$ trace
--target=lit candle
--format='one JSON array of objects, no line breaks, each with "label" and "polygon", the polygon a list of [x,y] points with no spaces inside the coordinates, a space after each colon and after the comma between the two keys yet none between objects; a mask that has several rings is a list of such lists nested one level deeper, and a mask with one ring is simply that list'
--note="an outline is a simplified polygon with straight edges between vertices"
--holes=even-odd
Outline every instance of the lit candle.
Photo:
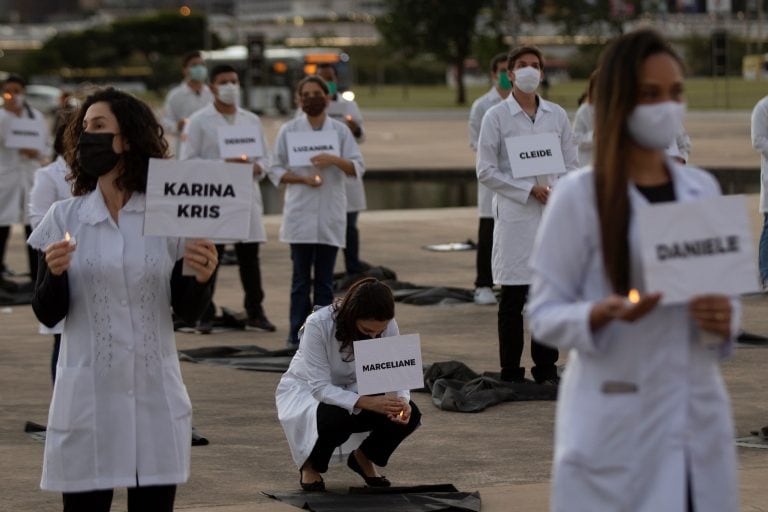
[{"label": "lit candle", "polygon": [[243,154],[244,155],[240,155],[242,156],[240,157],[243,162],[244,160],[244,162],[248,160],[248,159],[247,155]]},{"label": "lit candle", "polygon": [[631,289],[629,292],[628,296],[628,300],[631,304],[635,304],[639,303],[640,299],[640,295],[637,289]]},{"label": "lit candle", "polygon": [[66,231],[64,236],[64,240],[68,242],[70,245],[74,245],[76,242],[75,238],[71,236],[69,232],[67,231]]},{"label": "lit candle", "polygon": [[401,410],[399,414],[399,418],[401,421],[404,417],[404,410]]},{"label": "lit candle", "polygon": [[314,178],[314,180],[315,184],[319,185],[322,183],[322,179],[319,175],[315,175]]},{"label": "lit candle", "polygon": [[352,116],[350,115],[346,115],[345,117],[346,121],[352,121]]}]

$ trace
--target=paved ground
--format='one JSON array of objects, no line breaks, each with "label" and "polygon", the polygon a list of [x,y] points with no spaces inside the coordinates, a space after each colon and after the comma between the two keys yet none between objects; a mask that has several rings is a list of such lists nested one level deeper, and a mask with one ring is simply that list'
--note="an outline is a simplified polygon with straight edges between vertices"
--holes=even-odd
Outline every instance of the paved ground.
[{"label": "paved ground", "polygon": [[[447,413],[434,408],[425,394],[413,397],[424,413],[424,425],[397,451],[385,473],[397,484],[452,483],[462,490],[480,490],[485,512],[546,511],[552,443],[554,402],[505,403],[478,414]],[[178,491],[177,509],[199,512],[233,512],[294,510],[259,495],[264,490],[290,491],[297,489],[297,472],[290,459],[287,443],[277,422],[273,396],[279,374],[235,370],[183,363],[182,372],[194,405],[194,425],[212,441],[209,446],[192,448],[192,479]],[[26,420],[45,423],[50,390],[48,367],[51,338],[37,335],[34,317],[29,306],[1,310],[0,318],[0,510],[27,512],[59,509],[60,496],[38,490],[43,447],[21,431]],[[420,284],[472,287],[475,252],[434,253],[423,250],[423,245],[475,238],[477,219],[472,208],[365,212],[360,218],[363,259],[395,269],[400,279]],[[421,333],[425,362],[461,359],[476,371],[497,370],[496,308],[467,305],[425,307],[397,305],[397,317],[403,333]],[[274,334],[233,332],[207,336],[180,334],[177,339],[180,348],[225,345],[257,344],[270,349],[282,347],[287,333],[290,262],[287,246],[276,241],[280,217],[267,217],[268,242],[261,249],[267,313],[279,330]],[[739,348],[722,369],[731,393],[737,432],[741,436],[768,423],[768,404],[764,383],[768,348]],[[739,449],[739,458],[743,511],[768,510],[768,450]],[[415,126],[382,119],[380,123],[390,123],[395,140],[402,141],[405,133],[458,133],[459,119],[434,119]],[[239,310],[242,297],[234,266],[222,268],[216,300],[218,304]],[[745,301],[745,327],[752,332],[768,335],[767,297]],[[408,150],[447,159],[465,151],[464,139],[444,139],[439,143],[426,140]],[[326,478],[330,488],[338,490],[361,483],[345,466],[332,467]],[[7,261],[11,268],[26,269],[20,232],[14,232]],[[406,157],[381,149],[373,121],[365,154],[390,155],[392,163]],[[124,493],[118,493],[113,510],[125,510]],[[744,113],[724,116],[724,123],[738,124]],[[695,130],[714,130],[711,119]],[[755,156],[747,146],[752,165],[756,165]],[[735,134],[730,144],[740,148]]]}]

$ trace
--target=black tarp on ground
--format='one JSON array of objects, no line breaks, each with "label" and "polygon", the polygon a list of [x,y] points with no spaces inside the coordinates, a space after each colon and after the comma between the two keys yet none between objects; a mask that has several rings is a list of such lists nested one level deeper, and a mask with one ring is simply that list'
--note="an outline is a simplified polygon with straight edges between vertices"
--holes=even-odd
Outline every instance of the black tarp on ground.
[{"label": "black tarp on ground", "polygon": [[256,371],[279,372],[286,372],[296,349],[285,349],[273,351],[267,350],[255,345],[245,345],[243,346],[218,346],[184,350],[179,351],[179,360],[196,363],[202,363],[239,369]]},{"label": "black tarp on ground", "polygon": [[477,512],[481,510],[480,492],[459,492],[452,484],[406,487],[376,488],[349,488],[349,494],[329,493],[315,493],[295,492],[283,493],[261,492],[266,496],[305,510],[316,512]]}]

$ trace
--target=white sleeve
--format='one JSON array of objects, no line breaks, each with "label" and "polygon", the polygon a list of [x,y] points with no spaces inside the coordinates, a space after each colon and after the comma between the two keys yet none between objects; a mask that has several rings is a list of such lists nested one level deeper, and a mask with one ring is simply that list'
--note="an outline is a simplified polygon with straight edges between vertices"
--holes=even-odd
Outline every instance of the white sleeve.
[{"label": "white sleeve", "polygon": [[521,179],[516,179],[509,173],[502,172],[499,166],[499,155],[501,151],[505,151],[504,142],[501,138],[501,128],[498,118],[487,113],[482,119],[476,159],[476,170],[479,181],[484,185],[496,193],[522,204],[526,204],[533,186],[533,180]]},{"label": "white sleeve", "polygon": [[755,107],[753,110],[751,120],[751,136],[753,148],[763,153],[768,159],[768,108],[766,108],[768,102],[761,100]]},{"label": "white sleeve", "polygon": [[[27,244],[35,249],[43,251],[52,243],[58,241],[63,240],[65,232],[60,223],[57,214],[57,207],[63,203],[54,203],[45,214],[43,218],[31,234],[27,240]],[[71,233],[76,237],[78,233]]]},{"label": "white sleeve", "polygon": [[482,110],[480,106],[480,100],[478,99],[473,104],[470,111],[468,124],[469,144],[473,151],[477,152],[480,133],[481,124],[484,112]]},{"label": "white sleeve", "polygon": [[351,131],[345,127],[345,130],[337,130],[341,138],[340,145],[341,158],[350,160],[353,164],[357,180],[362,179],[363,175],[365,172],[365,167],[362,155],[358,145]]},{"label": "white sleeve", "polygon": [[201,158],[201,150],[204,136],[202,127],[202,123],[194,121],[186,123],[184,130],[179,152],[179,160],[186,160],[196,158]]},{"label": "white sleeve", "polygon": [[48,172],[46,172],[46,168],[40,168],[35,173],[33,186],[30,192],[28,208],[28,215],[30,224],[33,228],[37,227],[53,203],[58,200],[55,182]]},{"label": "white sleeve", "polygon": [[583,105],[576,111],[573,128],[573,134],[575,142],[579,148],[587,150],[592,148],[593,144],[593,132],[591,120],[588,120],[591,110]]},{"label": "white sleeve", "polygon": [[272,154],[271,164],[268,173],[268,177],[275,187],[279,187],[282,176],[288,172],[287,136],[287,124],[284,124],[280,129],[277,136]]},{"label": "white sleeve", "polygon": [[261,143],[263,150],[262,156],[256,158],[254,162],[258,163],[262,170],[262,172],[254,177],[256,181],[261,181],[270,173],[271,160],[270,149],[267,143],[266,137],[263,126],[260,120],[258,118],[256,123],[259,129],[261,137]]},{"label": "white sleeve", "polygon": [[573,132],[566,113],[563,109],[560,125],[560,140],[566,171],[571,171],[577,169],[579,166],[578,153],[578,146],[573,136]]},{"label": "white sleeve", "polygon": [[162,124],[168,134],[178,135],[177,124],[179,120],[174,112],[173,105],[173,98],[175,97],[174,93],[176,89],[174,87],[166,96],[163,109]]}]

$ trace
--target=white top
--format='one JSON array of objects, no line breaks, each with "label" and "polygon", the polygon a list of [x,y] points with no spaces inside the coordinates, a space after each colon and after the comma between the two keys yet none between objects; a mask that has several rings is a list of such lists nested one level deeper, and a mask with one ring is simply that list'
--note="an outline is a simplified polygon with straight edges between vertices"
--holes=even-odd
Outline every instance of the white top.
[{"label": "white top", "polygon": [[142,236],[146,196],[135,192],[119,213],[119,224],[112,220],[99,188],[88,194],[55,203],[29,238],[28,244],[41,251],[52,242],[62,240],[67,230],[78,242],[68,272],[69,308],[65,321],[54,389],[49,413],[41,487],[50,491],[69,492],[137,486],[162,485],[184,483],[189,477],[192,408],[181,377],[173,330],[170,281],[174,263],[183,256],[183,239]]},{"label": "white top", "polygon": [[[317,423],[317,406],[321,402],[348,410],[350,414],[358,414],[361,410],[354,407],[360,396],[357,392],[357,385],[354,359],[347,362],[339,351],[340,342],[335,339],[336,321],[330,306],[325,306],[309,316],[300,335],[300,345],[290,364],[289,368],[283,375],[276,389],[276,401],[278,417],[287,437],[294,462],[299,468],[306,461],[318,438]],[[380,337],[398,336],[399,330],[396,321],[392,319]],[[410,401],[410,391],[399,391],[398,395]]]},{"label": "white top", "polygon": [[492,257],[493,282],[500,285],[523,285],[531,283],[531,272],[529,265],[531,251],[544,206],[530,194],[532,187],[538,183],[544,186],[553,186],[557,179],[557,175],[546,175],[514,179],[504,140],[511,136],[551,133],[556,133],[560,138],[565,167],[569,171],[578,167],[577,152],[567,114],[560,106],[540,98],[534,122],[522,109],[511,94],[506,100],[491,108],[483,118],[478,145],[477,172],[480,181],[495,192],[493,210],[495,222]]},{"label": "white top", "polygon": [[751,123],[751,138],[753,147],[761,153],[761,187],[759,209],[760,213],[768,213],[768,95],[757,103],[752,112]]},{"label": "white top", "polygon": [[218,129],[222,127],[236,125],[254,125],[259,132],[264,155],[254,160],[262,167],[262,173],[254,176],[253,185],[253,203],[251,209],[250,233],[247,239],[242,241],[253,242],[263,242],[267,241],[263,220],[263,203],[259,183],[270,169],[269,148],[267,144],[262,123],[256,114],[238,107],[232,124],[221,113],[216,110],[214,104],[210,104],[191,116],[184,130],[185,138],[181,145],[179,157],[180,160],[194,159],[223,160],[220,155]]},{"label": "white top", "polygon": [[[603,262],[592,169],[587,167],[562,179],[554,191],[544,215],[531,261],[535,272],[528,308],[533,335],[547,345],[569,350],[567,367],[558,391],[551,511],[593,512],[599,510],[645,512],[684,511],[688,473],[696,512],[737,512],[738,504],[736,453],[729,401],[717,362],[733,348],[730,342],[718,349],[704,347],[686,305],[659,306],[634,323],[613,321],[592,334],[588,325],[591,306],[612,293]],[[713,177],[700,170],[675,164],[668,158],[677,201],[688,201],[719,195],[719,187]],[[636,217],[632,212],[649,206],[646,198],[630,184],[630,286],[645,294]],[[734,300],[735,313],[731,331],[735,337],[739,327],[739,304]],[[613,386],[613,393],[604,390]]]},{"label": "white top", "polygon": [[[468,126],[469,126],[469,144],[473,151],[477,152],[479,138],[482,119],[487,111],[492,107],[504,100],[498,92],[497,87],[492,87],[488,92],[474,101],[470,111]],[[477,201],[479,218],[493,218],[493,210],[492,205],[493,195],[493,191],[482,183],[478,182],[478,197]]]},{"label": "white top", "polygon": [[33,119],[40,123],[40,131],[46,135],[45,148],[36,160],[22,156],[18,148],[6,148],[5,143],[5,135],[13,118],[18,116],[0,107],[0,226],[7,226],[18,223],[27,224],[27,205],[29,201],[29,193],[34,182],[34,172],[49,155],[50,147],[49,130],[43,114],[39,111],[30,107],[29,111],[26,106],[22,109],[21,116],[28,117],[31,110]]},{"label": "white top", "polygon": [[165,100],[163,114],[163,123],[167,133],[175,135],[179,135],[177,124],[180,120],[189,118],[194,113],[206,106],[213,103],[214,97],[208,86],[204,83],[199,93],[194,91],[188,84],[186,80],[171,89],[167,95]]},{"label": "white top", "polygon": [[578,147],[578,161],[581,166],[592,165],[592,155],[594,132],[594,114],[595,116],[594,106],[586,101],[584,101],[577,110],[574,117],[573,130],[574,140]]},{"label": "white top", "polygon": [[[52,163],[37,170],[34,176],[34,184],[30,193],[28,208],[28,215],[30,224],[34,229],[41,221],[54,202],[70,198],[72,195],[70,183],[65,178],[69,171],[68,167],[62,156],[58,156]],[[63,329],[63,320],[55,326],[50,328],[40,323],[39,332],[41,334],[60,334]]]},{"label": "white top", "polygon": [[[281,242],[292,243],[324,244],[345,248],[347,200],[345,182],[351,180],[361,180],[365,170],[363,159],[358,146],[348,126],[327,116],[320,130],[335,130],[339,136],[341,157],[352,161],[356,174],[350,177],[334,165],[321,170],[311,166],[289,167],[292,172],[301,176],[321,175],[322,185],[317,188],[302,184],[287,184],[284,200],[283,219],[279,234]],[[284,124],[278,134],[273,154],[274,160],[272,170],[269,176],[276,185],[289,168],[286,134],[290,132],[313,131],[305,114]]]}]

